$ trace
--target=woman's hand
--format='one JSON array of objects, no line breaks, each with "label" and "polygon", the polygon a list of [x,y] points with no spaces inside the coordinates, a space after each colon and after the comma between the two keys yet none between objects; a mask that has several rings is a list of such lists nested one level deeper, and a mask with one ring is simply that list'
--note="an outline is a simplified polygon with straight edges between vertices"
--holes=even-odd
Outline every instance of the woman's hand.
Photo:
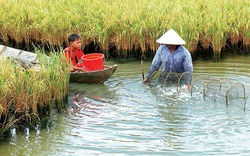
[{"label": "woman's hand", "polygon": [[143,79],[143,83],[145,83],[149,82],[149,79],[147,77]]},{"label": "woman's hand", "polygon": [[185,84],[181,86],[181,90],[184,91],[190,91],[191,87],[191,85],[189,84]]}]

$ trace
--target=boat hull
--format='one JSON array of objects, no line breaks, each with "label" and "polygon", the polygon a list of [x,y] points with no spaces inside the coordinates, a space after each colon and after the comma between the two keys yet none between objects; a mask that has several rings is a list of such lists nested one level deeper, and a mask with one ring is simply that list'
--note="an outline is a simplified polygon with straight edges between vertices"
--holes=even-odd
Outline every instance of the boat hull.
[{"label": "boat hull", "polygon": [[118,66],[118,65],[114,64],[116,65],[109,66],[105,66],[104,70],[95,71],[87,72],[74,72],[70,74],[70,82],[87,83],[97,83],[101,84],[108,80],[113,74],[116,70]]}]

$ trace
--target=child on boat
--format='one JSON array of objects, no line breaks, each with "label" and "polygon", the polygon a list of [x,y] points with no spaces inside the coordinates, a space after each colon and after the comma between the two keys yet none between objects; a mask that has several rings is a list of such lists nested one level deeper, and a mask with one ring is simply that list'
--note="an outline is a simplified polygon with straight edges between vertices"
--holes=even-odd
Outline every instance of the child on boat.
[{"label": "child on boat", "polygon": [[82,62],[81,58],[84,54],[81,49],[81,39],[79,35],[77,34],[72,34],[68,36],[68,43],[69,43],[68,47],[63,50],[65,56],[67,60],[67,61],[72,63],[72,66],[70,70],[71,72],[80,71],[85,71],[83,67],[81,62]]}]

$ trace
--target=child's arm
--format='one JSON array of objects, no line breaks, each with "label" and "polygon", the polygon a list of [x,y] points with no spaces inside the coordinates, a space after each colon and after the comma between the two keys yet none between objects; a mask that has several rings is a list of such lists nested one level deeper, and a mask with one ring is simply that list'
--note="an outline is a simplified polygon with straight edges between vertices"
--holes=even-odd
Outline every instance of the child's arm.
[{"label": "child's arm", "polygon": [[66,53],[68,52],[68,47],[64,49],[63,52]]},{"label": "child's arm", "polygon": [[72,66],[71,70],[70,71],[72,72],[78,70],[76,71],[80,71],[84,72],[85,71],[82,67]]}]

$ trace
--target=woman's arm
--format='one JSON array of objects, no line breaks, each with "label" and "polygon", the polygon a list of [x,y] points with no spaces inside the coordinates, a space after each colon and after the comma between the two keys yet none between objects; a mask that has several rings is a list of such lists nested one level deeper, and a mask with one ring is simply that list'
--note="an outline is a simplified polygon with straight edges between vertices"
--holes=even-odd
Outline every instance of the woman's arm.
[{"label": "woman's arm", "polygon": [[161,60],[161,52],[162,46],[160,46],[157,51],[155,55],[149,70],[147,74],[145,79],[142,81],[145,82],[149,81],[149,79],[153,73],[159,69],[162,63]]}]

